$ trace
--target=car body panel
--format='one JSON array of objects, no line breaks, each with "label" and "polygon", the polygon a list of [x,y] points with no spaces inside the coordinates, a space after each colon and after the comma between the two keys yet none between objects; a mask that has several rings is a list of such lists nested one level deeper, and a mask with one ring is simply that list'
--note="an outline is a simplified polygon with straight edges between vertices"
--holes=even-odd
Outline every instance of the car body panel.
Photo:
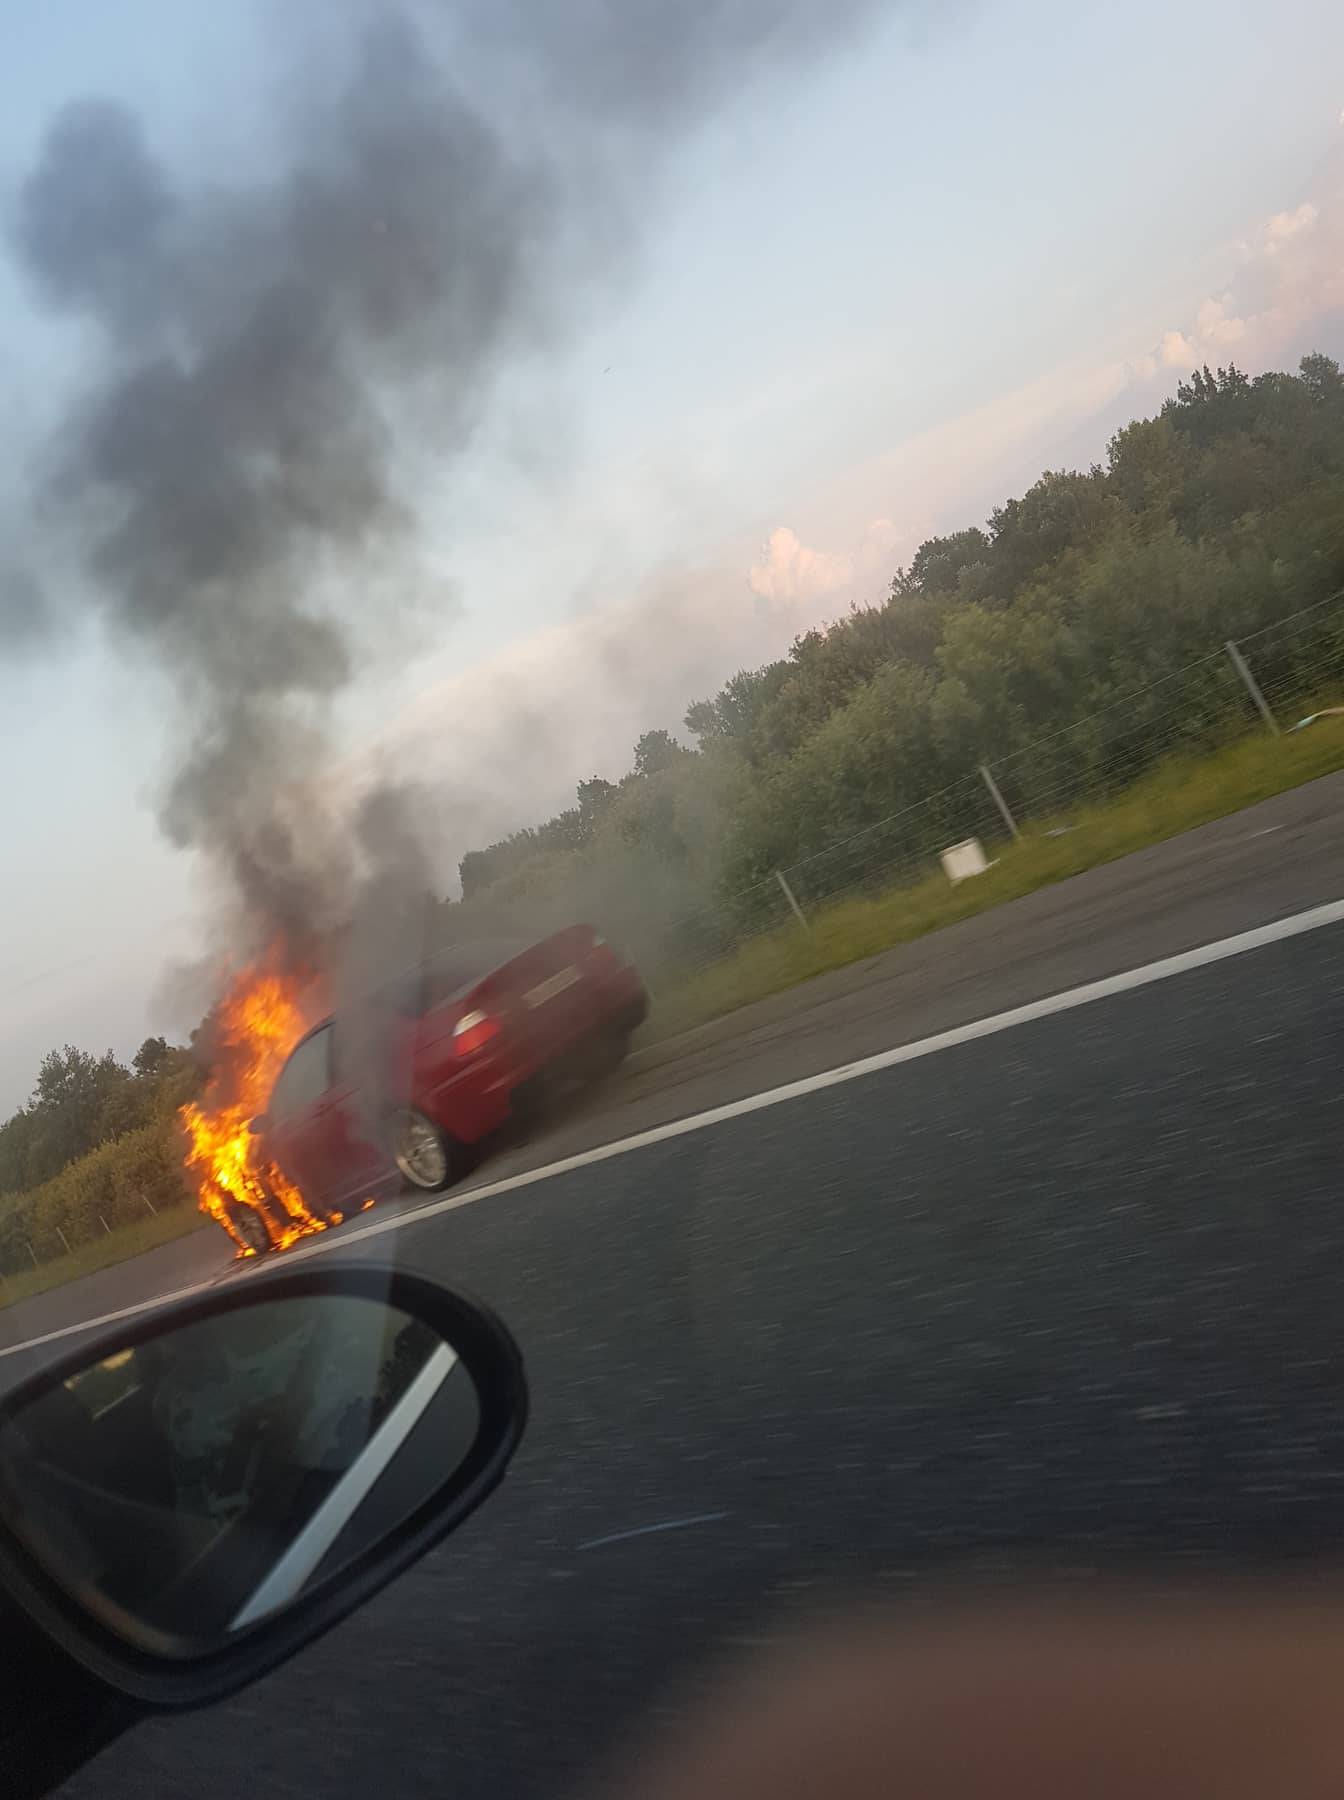
[{"label": "car body panel", "polygon": [[[326,1097],[330,1087],[330,1067],[331,1021],[323,1021],[306,1035],[293,1050],[272,1091],[266,1136],[266,1153],[303,1192],[323,1190],[328,1183],[328,1103]],[[309,1082],[303,1083],[302,1098],[286,1098],[300,1064],[315,1063],[320,1049],[325,1073],[321,1088],[314,1093]]]},{"label": "car body panel", "polygon": [[[380,1117],[405,1104],[418,1109],[462,1146],[474,1146],[500,1130],[514,1113],[521,1093],[555,1071],[581,1067],[585,1046],[626,1035],[646,1016],[647,997],[639,972],[587,926],[576,924],[532,944],[485,943],[455,947],[422,965],[384,993],[376,1069],[354,1070],[341,1052],[343,1018],[323,1020],[296,1046],[277,1080],[264,1130],[264,1151],[295,1182],[314,1211],[348,1211],[399,1181],[386,1144],[378,1141]],[[465,1014],[484,1013],[498,1028],[487,1043],[465,1055],[454,1029]],[[370,1093],[370,1075],[383,1092]]]}]

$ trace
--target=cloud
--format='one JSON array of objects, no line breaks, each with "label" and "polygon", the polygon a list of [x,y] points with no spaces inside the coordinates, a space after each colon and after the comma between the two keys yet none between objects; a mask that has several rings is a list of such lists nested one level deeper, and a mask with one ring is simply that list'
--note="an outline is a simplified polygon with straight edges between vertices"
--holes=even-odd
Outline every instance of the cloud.
[{"label": "cloud", "polygon": [[808,602],[857,584],[881,569],[890,572],[897,546],[908,536],[890,518],[878,518],[869,523],[860,544],[852,552],[830,552],[806,546],[791,527],[781,526],[772,531],[762,550],[761,558],[751,566],[748,579],[752,592],[771,602]]},{"label": "cloud", "polygon": [[1153,354],[1163,366],[1187,371],[1203,362],[1226,360],[1229,352],[1267,362],[1311,320],[1329,312],[1340,303],[1340,194],[1323,187],[1321,203],[1310,199],[1268,217],[1248,236],[1236,241],[1237,264],[1226,291],[1203,299],[1189,326],[1164,332]]},{"label": "cloud", "polygon": [[[1243,341],[1248,331],[1248,321],[1233,311],[1230,295],[1206,298],[1198,308],[1194,324],[1188,332],[1172,329],[1163,334],[1154,357],[1167,367],[1187,370]],[[1155,358],[1138,358],[1136,370],[1146,363],[1155,366]]]},{"label": "cloud", "polygon": [[1177,330],[1169,330],[1163,334],[1159,352],[1162,363],[1169,367],[1191,365],[1197,358],[1196,350],[1188,338]]},{"label": "cloud", "polygon": [[1212,348],[1222,348],[1238,343],[1245,337],[1247,329],[1246,321],[1230,312],[1228,299],[1209,298],[1202,303],[1196,316],[1196,339],[1202,345]]},{"label": "cloud", "polygon": [[1263,247],[1265,255],[1276,255],[1281,245],[1313,230],[1319,217],[1319,208],[1313,203],[1307,200],[1293,210],[1276,213],[1267,220],[1263,232]]},{"label": "cloud", "polygon": [[763,548],[761,559],[752,565],[749,574],[750,587],[754,593],[770,601],[788,601],[816,598],[848,584],[853,576],[853,560],[845,555],[826,552],[805,546],[790,527],[781,526],[772,531]]}]

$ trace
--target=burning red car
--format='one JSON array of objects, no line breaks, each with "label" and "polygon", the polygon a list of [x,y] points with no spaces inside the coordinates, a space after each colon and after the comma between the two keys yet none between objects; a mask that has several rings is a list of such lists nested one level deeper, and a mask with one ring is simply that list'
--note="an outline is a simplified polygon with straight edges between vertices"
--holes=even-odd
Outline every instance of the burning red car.
[{"label": "burning red car", "polygon": [[589,926],[578,924],[532,944],[494,940],[464,944],[442,952],[375,996],[382,1021],[372,1068],[364,1025],[334,1015],[314,1026],[296,1044],[275,1081],[266,1112],[251,1121],[259,1165],[274,1167],[301,1192],[309,1210],[320,1217],[347,1214],[401,1178],[427,1191],[447,1187],[469,1167],[472,1148],[501,1127],[553,1074],[593,1074],[618,1064],[647,1012],[647,994],[636,968]]}]

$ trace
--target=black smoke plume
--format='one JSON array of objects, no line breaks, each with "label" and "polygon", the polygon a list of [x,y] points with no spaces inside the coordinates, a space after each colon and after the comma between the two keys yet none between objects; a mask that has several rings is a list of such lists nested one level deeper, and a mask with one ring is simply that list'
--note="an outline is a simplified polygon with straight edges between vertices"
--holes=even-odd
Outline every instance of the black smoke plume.
[{"label": "black smoke plume", "polygon": [[[162,824],[171,841],[216,859],[258,935],[282,934],[301,954],[349,917],[352,895],[388,853],[424,878],[392,801],[375,803],[358,827],[328,811],[323,788],[333,760],[329,705],[359,671],[370,595],[415,563],[415,514],[399,470],[406,418],[433,416],[433,454],[442,461],[464,453],[502,368],[573,329],[580,293],[617,272],[666,152],[712,108],[778,58],[815,54],[871,9],[859,0],[821,8],[805,0],[465,0],[461,7],[324,4],[311,30],[348,38],[344,84],[304,97],[286,147],[262,178],[212,182],[157,155],[140,120],[113,100],[80,100],[54,119],[9,220],[10,245],[43,305],[86,321],[99,348],[98,368],[40,459],[40,515],[79,555],[82,591],[122,653],[169,674],[179,703]],[[22,560],[0,577],[0,633],[11,646],[43,628],[45,583]]]}]

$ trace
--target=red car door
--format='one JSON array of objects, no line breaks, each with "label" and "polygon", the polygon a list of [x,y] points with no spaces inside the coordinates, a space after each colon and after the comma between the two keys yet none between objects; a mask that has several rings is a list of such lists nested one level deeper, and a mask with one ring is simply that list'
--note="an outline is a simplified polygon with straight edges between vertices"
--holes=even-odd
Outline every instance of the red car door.
[{"label": "red car door", "polygon": [[327,1144],[329,1125],[328,1095],[331,1084],[332,1028],[330,1022],[315,1029],[296,1046],[275,1084],[268,1109],[265,1130],[266,1150],[289,1180],[298,1187],[311,1211],[326,1211],[330,1162]]},{"label": "red car door", "polygon": [[362,1055],[351,1055],[350,1030],[343,1019],[335,1026],[330,1083],[323,1101],[325,1179],[332,1206],[349,1214],[397,1175],[385,1146],[380,1126],[393,1106],[406,1104],[408,1095],[394,1091],[401,1025],[395,1020],[379,1020],[379,1029],[372,1033]]}]

